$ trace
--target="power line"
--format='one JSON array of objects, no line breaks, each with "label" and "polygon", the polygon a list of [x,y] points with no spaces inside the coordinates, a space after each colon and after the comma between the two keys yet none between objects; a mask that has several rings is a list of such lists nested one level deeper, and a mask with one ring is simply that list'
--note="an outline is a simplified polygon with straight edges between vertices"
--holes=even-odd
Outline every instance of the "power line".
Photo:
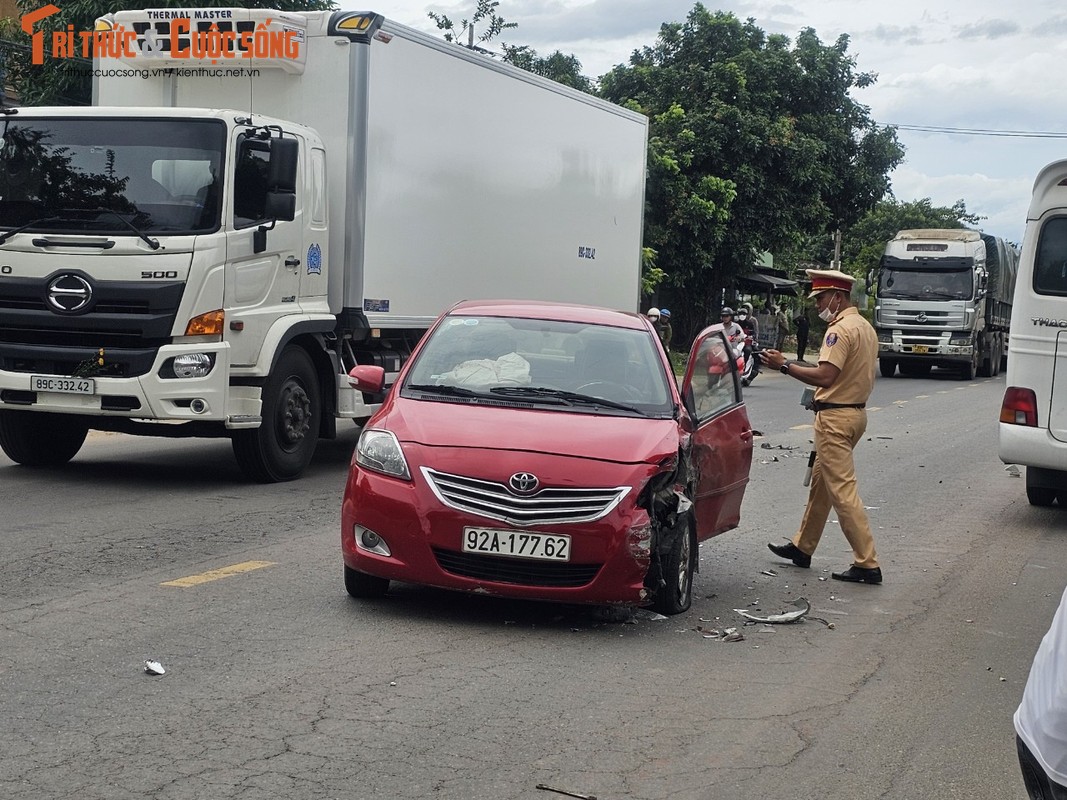
[{"label": "power line", "polygon": [[887,123],[887,126],[900,130],[957,135],[991,136],[998,137],[1025,138],[1058,139],[1067,139],[1067,132],[1043,131],[1002,130],[973,128],[961,128],[944,126],[918,125]]}]

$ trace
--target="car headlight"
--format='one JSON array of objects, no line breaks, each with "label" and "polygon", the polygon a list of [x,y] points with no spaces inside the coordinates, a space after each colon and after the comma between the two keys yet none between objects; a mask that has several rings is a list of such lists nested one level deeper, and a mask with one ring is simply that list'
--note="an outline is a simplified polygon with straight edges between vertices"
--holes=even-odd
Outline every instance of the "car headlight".
[{"label": "car headlight", "polygon": [[371,429],[362,431],[356,447],[355,456],[356,463],[365,468],[388,475],[410,480],[411,476],[401,447],[394,434],[388,431]]}]

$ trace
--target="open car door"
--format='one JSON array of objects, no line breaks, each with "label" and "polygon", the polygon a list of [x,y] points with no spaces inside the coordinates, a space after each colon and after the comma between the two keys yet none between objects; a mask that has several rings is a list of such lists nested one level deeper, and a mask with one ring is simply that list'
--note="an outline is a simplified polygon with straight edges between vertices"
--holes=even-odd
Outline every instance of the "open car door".
[{"label": "open car door", "polygon": [[741,506],[751,467],[753,446],[753,432],[743,400],[736,358],[719,324],[702,330],[693,344],[681,389],[683,398],[696,426],[692,439],[692,462],[695,473],[695,495],[692,499],[695,507],[698,540],[704,540],[739,525]]}]

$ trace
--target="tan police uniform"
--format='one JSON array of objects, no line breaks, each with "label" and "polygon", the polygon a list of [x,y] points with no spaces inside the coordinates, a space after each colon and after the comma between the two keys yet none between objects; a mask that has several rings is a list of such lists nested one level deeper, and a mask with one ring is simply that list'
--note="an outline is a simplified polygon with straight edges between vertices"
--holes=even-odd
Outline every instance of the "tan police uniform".
[{"label": "tan police uniform", "polygon": [[818,387],[815,392],[816,416],[814,427],[816,459],[812,472],[808,502],[799,531],[792,541],[805,554],[812,554],[819,543],[831,507],[836,510],[841,528],[853,551],[853,561],[856,566],[871,569],[879,566],[869,522],[857,490],[853,451],[866,429],[867,417],[864,407],[873,389],[878,345],[875,331],[853,306],[844,309],[829,323],[818,359],[834,364],[841,372],[831,387]]}]

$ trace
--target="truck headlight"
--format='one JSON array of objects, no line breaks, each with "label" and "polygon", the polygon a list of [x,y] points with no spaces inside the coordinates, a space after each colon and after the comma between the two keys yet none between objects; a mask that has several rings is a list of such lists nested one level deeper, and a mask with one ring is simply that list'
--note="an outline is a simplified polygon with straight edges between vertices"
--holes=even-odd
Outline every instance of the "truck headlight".
[{"label": "truck headlight", "polygon": [[173,379],[204,378],[211,372],[215,362],[215,353],[187,353],[168,359],[161,367],[158,374],[161,379]]},{"label": "truck headlight", "polygon": [[892,332],[888,330],[879,330],[877,333],[878,342],[883,343],[892,343],[893,339]]},{"label": "truck headlight", "polygon": [[394,434],[388,431],[371,429],[362,431],[355,450],[355,462],[365,468],[384,474],[409,480],[412,478],[401,447]]}]

